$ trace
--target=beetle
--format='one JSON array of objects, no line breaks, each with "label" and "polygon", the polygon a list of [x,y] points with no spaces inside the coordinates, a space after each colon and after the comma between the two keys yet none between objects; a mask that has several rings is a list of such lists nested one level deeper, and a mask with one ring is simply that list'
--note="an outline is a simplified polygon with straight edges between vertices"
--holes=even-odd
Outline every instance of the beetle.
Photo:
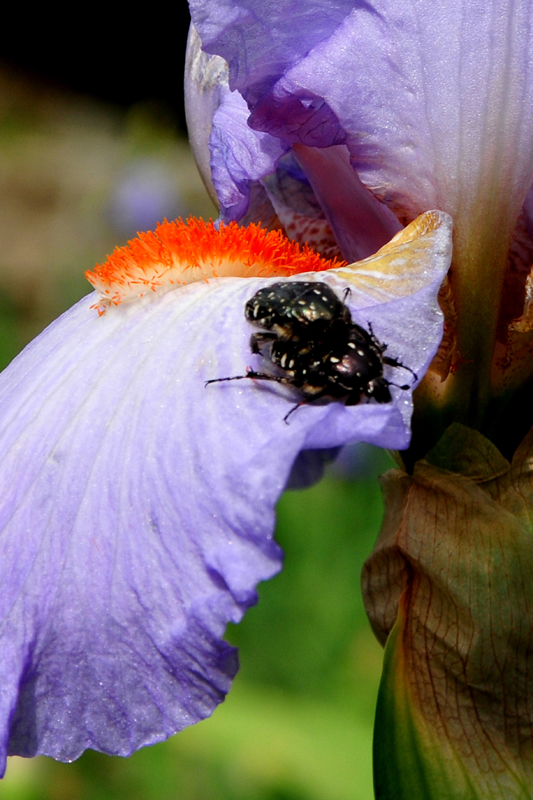
[{"label": "beetle", "polygon": [[394,384],[383,375],[384,364],[407,370],[417,379],[417,374],[396,359],[385,355],[387,345],[377,339],[369,322],[369,331],[353,322],[350,311],[345,302],[350,290],[346,289],[342,300],[324,282],[286,281],[272,284],[258,291],[245,305],[245,317],[252,325],[262,330],[251,334],[250,345],[252,353],[261,355],[271,371],[260,372],[249,369],[245,375],[208,380],[206,384],[234,380],[248,379],[273,381],[296,388],[302,398],[285,416],[284,421],[300,406],[319,399],[343,401],[347,405],[358,405],[365,397],[384,404],[391,401],[390,385],[406,390],[410,386]]}]

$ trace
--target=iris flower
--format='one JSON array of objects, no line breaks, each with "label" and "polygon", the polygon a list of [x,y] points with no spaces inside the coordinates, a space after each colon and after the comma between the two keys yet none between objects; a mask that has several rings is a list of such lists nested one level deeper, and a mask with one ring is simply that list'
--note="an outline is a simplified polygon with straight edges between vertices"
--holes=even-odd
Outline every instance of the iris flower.
[{"label": "iris flower", "polygon": [[[533,412],[533,237],[533,5],[525,0],[473,0],[430,3],[420,0],[295,0],[289,4],[253,0],[189,0],[199,40],[191,39],[189,96],[193,142],[208,183],[219,197],[223,220],[261,220],[328,253],[338,252],[349,261],[369,255],[396,231],[429,209],[439,208],[454,218],[453,262],[440,296],[446,320],[443,342],[415,396],[411,445],[397,456],[399,468],[384,477],[386,511],[383,529],[363,575],[365,602],[374,631],[385,647],[385,665],[376,717],[375,778],[377,797],[531,797],[533,784],[532,597],[533,582],[531,460]],[[405,276],[414,266],[406,261]]]},{"label": "iris flower", "polygon": [[[236,622],[256,599],[256,585],[280,569],[282,554],[272,538],[275,503],[286,485],[313,480],[324,453],[358,440],[397,450],[400,468],[385,478],[387,509],[382,533],[364,574],[364,592],[373,628],[387,649],[376,724],[376,789],[379,797],[525,797],[531,785],[531,536],[530,523],[531,233],[529,192],[533,182],[533,11],[526,1],[426,4],[418,0],[362,2],[193,0],[191,10],[206,56],[192,50],[190,96],[193,144],[220,201],[222,225],[167,223],[120,249],[89,276],[95,290],[38,337],[0,377],[0,514],[1,626],[0,761],[9,753],[75,759],[86,747],[124,755],[206,717],[224,697],[237,670],[236,652],[222,640],[227,621]],[[391,403],[308,403],[284,420],[299,393],[266,381],[205,382],[261,369],[261,357],[251,352],[244,306],[257,290],[280,279],[326,281],[347,304],[354,320],[387,345],[387,352],[422,378],[413,412],[412,390],[391,386]],[[445,319],[444,340],[437,295],[450,264],[450,214],[455,227],[452,271],[439,296]],[[262,221],[270,233],[231,224]],[[385,376],[396,384],[398,368],[385,365]]]},{"label": "iris flower", "polygon": [[[227,622],[237,622],[256,599],[256,584],[281,569],[281,550],[273,540],[274,506],[289,480],[302,484],[312,480],[326,454],[348,442],[365,441],[394,449],[408,446],[413,391],[391,386],[393,402],[364,402],[349,408],[341,402],[303,405],[285,422],[284,417],[301,397],[288,386],[250,380],[205,385],[208,380],[245,374],[248,366],[262,367],[261,356],[252,354],[245,305],[258,289],[282,278],[326,281],[348,305],[355,321],[372,329],[391,355],[422,376],[438,345],[443,323],[435,297],[450,260],[450,223],[446,215],[436,212],[425,215],[378,254],[355,267],[324,259],[310,249],[290,242],[280,232],[198,221],[164,223],[120,249],[87,276],[96,289],[48,328],[0,375],[0,546],[1,598],[0,695],[1,767],[7,754],[45,754],[72,761],[87,747],[125,756],[140,746],[156,742],[209,715],[225,695],[238,668],[236,651],[222,640]],[[410,252],[419,265],[413,280],[405,281],[399,268]],[[390,289],[379,288],[381,271],[389,275]],[[398,385],[395,375],[400,367],[386,367],[386,374]]]}]

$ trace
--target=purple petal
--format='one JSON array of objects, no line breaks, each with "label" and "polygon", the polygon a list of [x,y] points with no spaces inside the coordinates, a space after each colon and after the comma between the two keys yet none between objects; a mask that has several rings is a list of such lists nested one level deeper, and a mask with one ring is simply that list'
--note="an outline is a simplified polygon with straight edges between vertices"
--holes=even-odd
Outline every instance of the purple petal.
[{"label": "purple petal", "polygon": [[[209,715],[226,694],[238,666],[235,651],[222,640],[227,621],[237,622],[256,599],[256,584],[280,570],[282,553],[272,539],[275,506],[300,452],[364,441],[390,448],[407,447],[412,406],[411,392],[392,387],[393,403],[364,403],[349,408],[339,402],[302,406],[285,424],[284,417],[298,398],[289,388],[250,379],[204,386],[206,380],[245,374],[246,366],[261,367],[260,357],[251,355],[244,304],[266,281],[228,278],[185,286],[154,299],[112,307],[100,318],[93,307],[94,294],[84,299],[38,337],[0,377],[0,497],[1,644],[0,649],[0,767],[7,754],[48,754],[65,761],[76,758],[87,747],[125,756]],[[450,259],[450,227],[445,215],[434,215],[435,230],[423,231],[422,245],[391,244],[374,258],[342,270],[302,275],[299,279],[328,281],[340,295],[350,286],[349,304],[357,323],[371,325],[391,355],[422,376],[440,340],[442,322],[435,296]],[[412,279],[394,280],[376,293],[373,282],[379,272],[405,264],[413,245]],[[389,379],[412,382],[409,374],[387,366]],[[301,469],[312,463],[303,455]]]},{"label": "purple petal", "polygon": [[[241,92],[251,109],[250,125],[286,141],[320,148],[346,143],[359,178],[402,219],[411,219],[426,208],[440,208],[469,222],[470,229],[457,235],[473,237],[473,231],[501,229],[500,237],[509,239],[526,194],[533,180],[533,6],[525,0],[476,0],[466,4],[425,2],[421,0],[376,0],[372,3],[291,2],[288,6],[249,0],[239,2],[192,0],[192,13],[206,49],[221,54],[230,64],[230,84]],[[487,196],[495,200],[489,208]]]},{"label": "purple petal", "polygon": [[246,90],[246,99],[254,103],[271,87],[286,70],[307,54],[311,48],[329,37],[350,11],[353,1],[327,2],[312,0],[293,0],[289,3],[280,4],[271,0],[247,0],[214,2],[210,0],[189,0],[192,21],[199,32],[205,51],[218,54],[229,63],[231,89]]},{"label": "purple petal", "polygon": [[[185,101],[189,139],[196,162],[205,185],[214,203],[221,206],[220,211],[221,218],[227,222],[237,218],[244,224],[261,221],[267,228],[278,226],[278,219],[269,199],[260,183],[255,178],[258,173],[254,160],[255,152],[260,152],[263,139],[268,149],[268,138],[251,130],[247,125],[248,113],[239,101],[238,93],[231,93],[228,84],[228,70],[226,62],[218,56],[209,56],[201,50],[201,43],[195,28],[191,24],[187,45],[185,80]],[[275,170],[277,158],[282,150],[277,146],[273,149],[271,162],[266,156],[267,152],[263,149],[261,163],[267,174]],[[227,110],[233,103],[236,107],[236,119]],[[209,147],[213,137],[214,159]],[[212,167],[215,171],[216,189],[213,183]],[[244,153],[244,164],[237,154]],[[247,174],[246,163],[251,166],[251,172]],[[241,146],[240,137],[249,144]],[[225,106],[213,120],[221,105]],[[235,144],[237,153],[232,150]]]},{"label": "purple petal", "polygon": [[[165,301],[134,309],[122,307],[99,318],[87,297],[38,338],[3,375],[0,388],[3,466],[0,476],[2,491],[2,645],[0,660],[3,683],[1,724],[4,735],[12,715],[9,752],[27,755],[42,752],[64,760],[76,758],[86,747],[122,754],[162,738],[210,714],[223,697],[237,668],[236,652],[221,640],[227,620],[238,621],[246,608],[256,600],[255,585],[280,569],[280,551],[272,541],[274,503],[287,477],[288,464],[280,463],[279,450],[269,462],[274,471],[266,476],[259,458],[273,435],[243,409],[240,414],[245,426],[230,425],[216,391],[203,388],[204,380],[233,368],[218,347],[212,315],[223,330],[233,327],[214,288],[196,284]],[[226,342],[245,340],[242,322]],[[244,290],[240,282],[227,282],[226,288]],[[258,449],[248,447],[252,435]]]},{"label": "purple petal", "polygon": [[402,227],[393,212],[375,198],[361,182],[350,164],[349,155],[346,146],[337,146],[320,150],[299,145],[295,148],[295,152],[309,179],[335,234],[338,245],[345,259],[349,261],[355,261],[368,257],[389,241]]},{"label": "purple petal", "polygon": [[238,220],[244,217],[248,209],[249,201],[250,183],[256,181],[275,170],[278,161],[287,149],[280,144],[279,140],[267,134],[252,130],[248,125],[249,110],[240,94],[226,90],[222,94],[220,105],[214,113],[210,140],[211,162],[211,175],[221,206],[221,212],[225,221]]},{"label": "purple petal", "polygon": [[[283,106],[296,95],[303,103],[306,96],[322,97],[345,131],[352,160],[363,181],[396,208],[406,209],[413,217],[421,208],[438,207],[454,212],[460,203],[473,202],[481,190],[489,191],[488,181],[505,181],[507,192],[506,202],[521,202],[533,178],[533,70],[531,30],[533,11],[530,3],[474,2],[460,8],[453,4],[428,4],[419,2],[376,2],[375,13],[356,7],[329,39],[314,50],[279,81],[272,93],[272,106],[266,100],[261,114],[283,120]],[[257,117],[254,123],[265,129]],[[285,126],[277,135],[285,135]]]},{"label": "purple petal", "polygon": [[[307,244],[326,258],[342,258],[336,239],[305,173],[291,151],[281,158],[274,173],[266,176],[261,180],[261,184],[286,234],[291,240]],[[255,215],[254,221],[262,220],[262,216],[257,216],[260,209],[256,203],[249,207],[249,212]]]},{"label": "purple petal", "polygon": [[228,89],[227,64],[219,56],[209,56],[201,50],[201,43],[195,29],[192,25],[188,37],[185,88],[187,119],[190,140],[194,155],[204,182],[214,201],[220,203],[221,218],[226,221],[247,219],[251,195],[254,202],[252,212],[247,221],[260,221],[275,216],[271,207],[265,210],[265,198],[257,198],[257,189],[261,190],[258,180],[264,176],[275,171],[278,160],[286,150],[277,139],[266,134],[252,130],[248,125],[249,110],[241,95]]},{"label": "purple petal", "polygon": [[226,62],[218,56],[209,56],[201,50],[201,43],[195,28],[191,23],[187,44],[184,89],[184,96],[189,142],[202,178],[212,200],[216,205],[218,201],[211,177],[209,142],[212,128],[212,118],[221,101],[221,97],[224,91],[228,91],[228,70]]}]

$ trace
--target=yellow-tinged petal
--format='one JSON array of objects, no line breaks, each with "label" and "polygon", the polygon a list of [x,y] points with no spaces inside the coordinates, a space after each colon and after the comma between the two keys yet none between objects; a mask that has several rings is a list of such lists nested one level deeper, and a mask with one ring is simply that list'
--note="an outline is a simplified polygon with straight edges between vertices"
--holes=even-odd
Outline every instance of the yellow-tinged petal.
[{"label": "yellow-tinged petal", "polygon": [[452,249],[452,221],[449,215],[440,211],[428,211],[420,216],[395,236],[373,256],[343,268],[336,269],[337,274],[352,285],[354,293],[362,292],[367,299],[370,295],[378,303],[410,295],[421,289],[426,285],[436,259],[450,262]]}]

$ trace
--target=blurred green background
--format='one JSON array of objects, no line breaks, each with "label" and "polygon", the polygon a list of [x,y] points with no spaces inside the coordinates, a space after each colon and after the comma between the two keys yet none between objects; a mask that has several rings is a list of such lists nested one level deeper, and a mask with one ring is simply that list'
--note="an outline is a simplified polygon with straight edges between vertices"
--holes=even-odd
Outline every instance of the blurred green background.
[{"label": "blurred green background", "polygon": [[[360,594],[360,568],[373,547],[383,510],[376,476],[390,465],[386,454],[365,447],[349,450],[318,485],[305,491],[286,493],[280,501],[277,539],[286,551],[285,571],[259,588],[260,601],[239,626],[232,626],[227,637],[240,647],[241,669],[229,697],[213,717],[159,745],[145,749],[126,760],[89,752],[71,766],[47,759],[10,759],[0,796],[6,800],[212,800],[368,800],[372,799],[371,750],[373,716],[381,666],[381,649],[375,641],[365,617]],[[0,63],[0,367],[4,367],[19,350],[51,320],[89,290],[82,273],[140,230],[150,229],[165,216],[214,215],[178,126],[162,104],[139,103],[123,108],[41,82]]]}]

